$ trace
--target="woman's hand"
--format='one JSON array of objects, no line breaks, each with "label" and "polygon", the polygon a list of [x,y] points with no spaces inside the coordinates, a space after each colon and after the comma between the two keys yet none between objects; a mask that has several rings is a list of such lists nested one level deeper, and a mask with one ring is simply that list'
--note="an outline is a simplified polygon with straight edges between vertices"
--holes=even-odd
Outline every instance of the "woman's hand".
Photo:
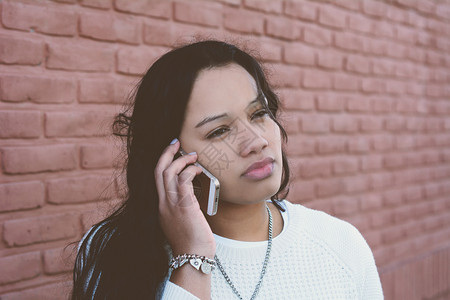
[{"label": "woman's hand", "polygon": [[163,231],[171,247],[174,256],[184,253],[202,255],[212,258],[215,253],[215,241],[212,231],[201,210],[197,199],[194,194],[192,183],[193,178],[202,172],[202,169],[192,164],[197,160],[197,153],[182,156],[173,160],[180,146],[179,140],[174,143],[168,146],[163,152],[156,166],[154,174],[159,198],[159,210],[160,222]]}]

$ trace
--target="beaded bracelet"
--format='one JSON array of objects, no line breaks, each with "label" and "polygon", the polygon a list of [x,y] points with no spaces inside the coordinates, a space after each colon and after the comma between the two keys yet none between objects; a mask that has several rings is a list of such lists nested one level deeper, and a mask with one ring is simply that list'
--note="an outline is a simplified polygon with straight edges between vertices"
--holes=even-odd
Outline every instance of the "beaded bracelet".
[{"label": "beaded bracelet", "polygon": [[204,274],[208,274],[212,272],[215,268],[216,264],[216,261],[212,259],[206,257],[193,254],[184,254],[173,257],[169,263],[169,267],[172,271],[179,268],[189,261],[189,262],[192,266],[198,270],[201,270]]}]

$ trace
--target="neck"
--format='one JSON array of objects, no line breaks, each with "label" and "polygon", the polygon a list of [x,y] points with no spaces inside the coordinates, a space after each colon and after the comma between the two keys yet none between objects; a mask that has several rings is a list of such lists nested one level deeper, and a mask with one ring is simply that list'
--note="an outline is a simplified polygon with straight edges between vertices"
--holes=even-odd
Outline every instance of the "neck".
[{"label": "neck", "polygon": [[266,201],[246,205],[229,203],[229,202],[222,201],[219,205],[217,214],[211,217],[207,215],[207,219],[213,232],[218,235],[231,239],[243,241],[264,241],[268,239],[268,230],[269,218],[266,206]]}]

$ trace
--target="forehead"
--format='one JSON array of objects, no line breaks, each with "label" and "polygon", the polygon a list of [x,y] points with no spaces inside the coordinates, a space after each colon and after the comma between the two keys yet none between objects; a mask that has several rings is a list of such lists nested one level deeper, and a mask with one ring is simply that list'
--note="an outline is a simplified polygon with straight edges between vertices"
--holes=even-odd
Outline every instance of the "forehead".
[{"label": "forehead", "polygon": [[206,113],[222,113],[228,111],[230,107],[246,106],[250,100],[253,100],[257,94],[257,89],[255,81],[251,75],[242,67],[236,64],[231,64],[221,67],[203,70],[198,75],[193,87],[191,95],[188,104],[187,113],[202,116]]}]

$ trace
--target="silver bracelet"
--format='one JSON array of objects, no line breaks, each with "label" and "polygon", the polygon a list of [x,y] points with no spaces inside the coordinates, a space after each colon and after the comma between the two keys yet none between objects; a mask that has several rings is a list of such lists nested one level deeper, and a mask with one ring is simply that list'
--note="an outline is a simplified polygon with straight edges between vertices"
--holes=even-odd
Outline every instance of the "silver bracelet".
[{"label": "silver bracelet", "polygon": [[208,274],[210,273],[215,269],[216,265],[216,261],[213,259],[208,258],[204,256],[201,256],[193,254],[183,254],[172,258],[170,262],[169,263],[169,267],[172,271],[173,270],[177,269],[184,265],[188,261],[192,266],[198,270],[201,270],[204,274]]}]

